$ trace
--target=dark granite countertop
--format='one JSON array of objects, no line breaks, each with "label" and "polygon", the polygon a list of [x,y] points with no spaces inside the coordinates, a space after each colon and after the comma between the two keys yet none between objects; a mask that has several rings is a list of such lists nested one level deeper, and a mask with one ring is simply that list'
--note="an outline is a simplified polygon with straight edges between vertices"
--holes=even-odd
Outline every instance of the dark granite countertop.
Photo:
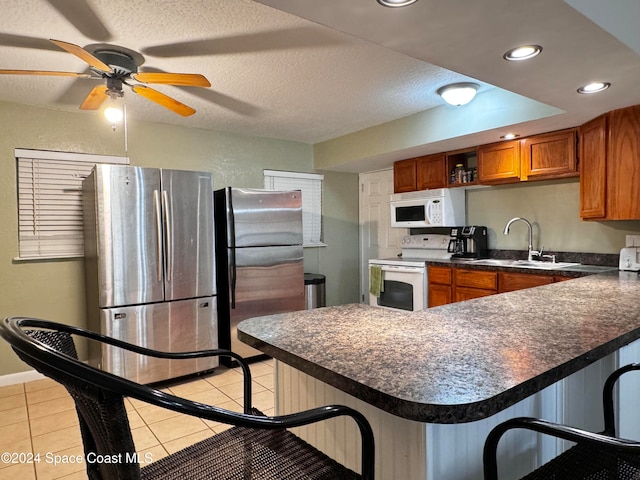
[{"label": "dark granite countertop", "polygon": [[[425,261],[426,265],[445,266],[478,270],[507,272],[537,274],[542,275],[571,277],[575,278],[583,276],[597,274],[607,272],[618,271],[617,267],[597,265],[581,264],[549,269],[523,266],[506,265],[510,263],[510,259],[493,259],[499,261],[490,265],[483,264],[472,260],[458,259],[435,259]],[[505,265],[500,265],[501,260]],[[544,265],[553,265],[549,263]]]},{"label": "dark granite countertop", "polygon": [[245,320],[239,326],[239,338],[271,356],[350,394],[397,416],[429,423],[462,423],[489,417],[613,352],[640,337],[640,279],[636,273],[616,271],[452,304],[417,312],[403,312],[355,304],[300,311]]}]

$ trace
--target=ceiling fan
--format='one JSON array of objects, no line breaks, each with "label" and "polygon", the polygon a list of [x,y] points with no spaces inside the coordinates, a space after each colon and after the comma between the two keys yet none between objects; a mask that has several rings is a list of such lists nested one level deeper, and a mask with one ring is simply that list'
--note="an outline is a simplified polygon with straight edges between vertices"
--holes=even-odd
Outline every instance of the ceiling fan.
[{"label": "ceiling fan", "polygon": [[144,56],[134,51],[118,46],[103,44],[94,47],[91,51],[74,44],[58,40],[50,39],[52,43],[79,58],[89,65],[92,74],[84,73],[38,70],[14,70],[0,69],[0,74],[21,75],[66,76],[81,78],[100,79],[106,80],[105,84],[94,87],[81,104],[79,109],[86,110],[98,110],[108,98],[115,100],[124,96],[123,85],[130,87],[135,93],[168,109],[182,116],[192,116],[196,110],[144,84],[161,84],[179,86],[210,87],[211,85],[207,78],[200,74],[171,73],[159,72],[138,72],[138,68],[144,61]]}]

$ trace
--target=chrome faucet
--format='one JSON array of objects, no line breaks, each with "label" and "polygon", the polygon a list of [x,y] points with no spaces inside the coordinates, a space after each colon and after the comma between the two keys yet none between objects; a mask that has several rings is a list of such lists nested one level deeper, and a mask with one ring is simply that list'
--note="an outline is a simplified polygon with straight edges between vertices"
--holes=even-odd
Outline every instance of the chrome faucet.
[{"label": "chrome faucet", "polygon": [[504,235],[508,235],[510,227],[514,222],[518,221],[522,221],[527,225],[529,238],[528,243],[528,261],[532,261],[534,256],[540,256],[541,252],[533,249],[533,241],[532,226],[530,222],[526,219],[521,217],[515,217],[510,220],[506,225],[503,232]]}]

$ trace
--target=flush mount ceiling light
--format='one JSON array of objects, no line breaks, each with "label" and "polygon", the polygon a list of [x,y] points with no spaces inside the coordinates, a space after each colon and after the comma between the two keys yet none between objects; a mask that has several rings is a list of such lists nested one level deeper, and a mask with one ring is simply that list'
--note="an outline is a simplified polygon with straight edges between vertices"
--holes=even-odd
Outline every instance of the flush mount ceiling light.
[{"label": "flush mount ceiling light", "polygon": [[386,7],[402,7],[410,5],[417,2],[417,0],[377,0],[378,3]]},{"label": "flush mount ceiling light", "polygon": [[609,88],[611,84],[607,82],[594,82],[583,86],[577,89],[577,92],[581,94],[587,94],[600,92]]},{"label": "flush mount ceiling light", "polygon": [[442,87],[436,92],[448,103],[455,106],[461,106],[467,104],[474,98],[479,87],[479,85],[472,83],[457,83]]},{"label": "flush mount ceiling light", "polygon": [[511,140],[520,137],[520,134],[511,133],[507,133],[507,134],[500,136],[500,139],[507,140]]},{"label": "flush mount ceiling light", "polygon": [[532,58],[536,56],[542,51],[542,47],[537,45],[526,45],[511,49],[503,55],[503,59],[510,61],[517,61],[526,60]]}]

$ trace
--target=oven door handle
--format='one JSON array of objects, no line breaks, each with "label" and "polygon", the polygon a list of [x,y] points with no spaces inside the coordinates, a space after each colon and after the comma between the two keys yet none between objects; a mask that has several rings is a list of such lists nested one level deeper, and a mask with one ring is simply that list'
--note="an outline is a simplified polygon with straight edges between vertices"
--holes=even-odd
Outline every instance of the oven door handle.
[{"label": "oven door handle", "polygon": [[395,267],[383,266],[381,270],[386,272],[409,273],[416,273],[420,274],[424,271],[424,267]]}]

